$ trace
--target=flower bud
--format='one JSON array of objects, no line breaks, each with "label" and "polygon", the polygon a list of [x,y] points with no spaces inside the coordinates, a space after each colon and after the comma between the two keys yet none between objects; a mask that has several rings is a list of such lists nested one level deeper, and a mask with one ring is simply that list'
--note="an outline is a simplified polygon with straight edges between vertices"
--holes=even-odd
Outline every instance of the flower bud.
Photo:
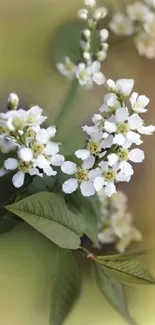
[{"label": "flower bud", "polygon": [[107,39],[109,35],[109,33],[107,29],[103,29],[101,30],[100,31],[100,38],[101,42],[105,42]]},{"label": "flower bud", "polygon": [[93,17],[96,21],[97,20],[105,18],[105,17],[107,14],[107,9],[104,7],[100,7],[102,8],[98,8],[94,10]]},{"label": "flower bud", "polygon": [[92,29],[93,29],[93,28],[95,24],[94,20],[91,18],[89,18],[87,22],[89,28]]},{"label": "flower bud", "polygon": [[79,10],[78,15],[78,17],[84,20],[87,20],[88,16],[88,10],[84,9],[80,9],[82,10]]},{"label": "flower bud", "polygon": [[11,110],[16,110],[18,106],[19,102],[19,99],[16,93],[10,93],[9,95],[7,105],[8,103],[8,109]]},{"label": "flower bud", "polygon": [[84,53],[83,51],[83,57],[86,62],[89,62],[91,60],[91,56],[90,53],[85,51]]},{"label": "flower bud", "polygon": [[82,34],[85,39],[88,40],[89,40],[91,35],[91,31],[89,29],[85,29]]}]

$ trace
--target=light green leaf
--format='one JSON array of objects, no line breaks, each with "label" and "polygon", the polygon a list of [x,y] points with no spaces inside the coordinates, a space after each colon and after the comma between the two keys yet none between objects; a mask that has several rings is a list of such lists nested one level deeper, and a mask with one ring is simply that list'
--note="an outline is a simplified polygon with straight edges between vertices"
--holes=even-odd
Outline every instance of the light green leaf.
[{"label": "light green leaf", "polygon": [[93,263],[93,273],[95,277],[96,283],[98,287],[101,292],[113,307],[129,322],[129,324],[135,325],[134,321],[129,314],[126,300],[125,291],[123,285],[118,282],[115,278],[111,277],[109,273],[102,266],[98,265],[95,263]]},{"label": "light green leaf", "polygon": [[81,281],[80,274],[80,270],[76,261],[71,251],[57,248],[57,252],[55,260],[55,264],[53,268],[52,277],[51,293],[50,314],[50,320],[49,325],[62,325],[65,318],[70,311],[74,304],[79,294],[80,290]]},{"label": "light green leaf", "polygon": [[41,192],[42,193],[37,193],[6,207],[6,209],[10,211],[18,216],[29,224],[44,235],[53,242],[59,246],[64,248],[73,249],[77,249],[80,244],[80,238],[83,234],[82,230],[81,221],[77,216],[68,209],[64,201],[64,197],[55,193]]},{"label": "light green leaf", "polygon": [[101,258],[100,257],[99,263],[103,265],[106,271],[112,276],[116,278],[120,281],[127,284],[133,284],[142,285],[155,284],[155,279],[146,268],[144,263],[136,259],[130,259],[132,258],[127,259],[117,260],[113,260],[113,256],[112,255],[112,259],[107,260],[101,260]]},{"label": "light green leaf", "polygon": [[78,214],[81,219],[81,224],[82,224],[84,228],[83,229],[84,233],[88,236],[88,238],[92,240],[93,243],[98,244],[98,225],[100,218],[100,213],[101,215],[100,208],[100,203],[96,195],[90,198],[86,198],[78,191],[76,191],[76,193],[66,197],[68,208],[72,210],[74,213]]}]

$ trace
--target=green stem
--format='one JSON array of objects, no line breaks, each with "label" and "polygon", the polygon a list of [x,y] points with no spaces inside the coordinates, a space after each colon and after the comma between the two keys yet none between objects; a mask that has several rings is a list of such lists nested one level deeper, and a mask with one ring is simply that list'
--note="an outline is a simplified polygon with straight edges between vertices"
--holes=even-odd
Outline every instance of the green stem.
[{"label": "green stem", "polygon": [[116,144],[112,145],[112,146],[106,153],[103,157],[97,159],[97,162],[96,160],[95,164],[93,168],[96,168],[100,162],[104,161],[108,156],[108,155],[112,153],[117,149],[118,145]]},{"label": "green stem", "polygon": [[88,259],[92,260],[101,265],[104,266],[105,263],[99,259],[99,257],[95,255],[83,247],[81,245],[78,250],[79,251]]},{"label": "green stem", "polygon": [[74,101],[78,86],[78,81],[77,79],[73,79],[73,82],[72,80],[70,88],[69,90],[62,105],[60,109],[57,117],[55,123],[57,127],[59,127],[61,126],[64,119],[69,113],[71,107]]}]

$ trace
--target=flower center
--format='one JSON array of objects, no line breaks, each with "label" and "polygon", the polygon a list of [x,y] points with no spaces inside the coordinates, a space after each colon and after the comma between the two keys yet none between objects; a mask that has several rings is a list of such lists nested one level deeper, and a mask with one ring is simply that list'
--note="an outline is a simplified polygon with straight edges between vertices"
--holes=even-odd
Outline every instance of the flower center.
[{"label": "flower center", "polygon": [[111,169],[108,169],[108,171],[104,173],[104,175],[105,181],[110,182],[115,180],[116,176],[116,172]]},{"label": "flower center", "polygon": [[8,131],[7,127],[1,125],[0,128],[0,133],[1,135],[7,133]]},{"label": "flower center", "polygon": [[77,172],[76,172],[75,176],[79,183],[80,182],[87,181],[88,179],[88,171],[86,170],[81,169],[83,168],[78,168]]},{"label": "flower center", "polygon": [[28,173],[29,169],[31,169],[33,167],[33,163],[31,162],[27,162],[20,160],[19,161],[18,167],[19,171],[21,171],[25,173]]},{"label": "flower center", "polygon": [[128,159],[128,155],[129,153],[127,149],[120,149],[118,153],[119,160],[120,162],[123,161],[127,161]]},{"label": "flower center", "polygon": [[100,143],[96,141],[89,141],[88,145],[87,146],[88,152],[89,150],[91,154],[92,152],[92,154],[98,156],[101,151]]},{"label": "flower center", "polygon": [[15,128],[15,129],[19,130],[23,128],[24,124],[24,122],[21,118],[17,117],[14,118],[12,123]]},{"label": "flower center", "polygon": [[32,114],[29,114],[27,118],[27,123],[32,123],[36,122],[36,116]]},{"label": "flower center", "polygon": [[87,74],[86,71],[80,71],[79,73],[79,77],[81,80],[85,80],[87,78]]},{"label": "flower center", "polygon": [[35,157],[39,156],[41,153],[42,155],[42,153],[44,149],[45,148],[43,144],[36,142],[33,143],[31,148],[33,152]]},{"label": "flower center", "polygon": [[117,126],[117,133],[125,135],[127,134],[129,130],[128,125],[124,122],[120,122],[122,123],[118,123]]},{"label": "flower center", "polygon": [[35,133],[33,129],[32,128],[28,128],[25,133],[25,137],[28,138],[34,139],[35,135]]}]

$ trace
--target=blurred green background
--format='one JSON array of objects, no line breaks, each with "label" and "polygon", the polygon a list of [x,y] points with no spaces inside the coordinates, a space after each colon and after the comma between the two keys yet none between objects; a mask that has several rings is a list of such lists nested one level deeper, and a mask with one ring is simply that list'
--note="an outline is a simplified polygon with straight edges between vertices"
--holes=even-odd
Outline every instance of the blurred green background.
[{"label": "blurred green background", "polygon": [[[69,42],[73,49],[74,39],[74,29],[79,28],[77,22],[77,10],[83,6],[83,0],[0,0],[0,100],[2,111],[9,92],[17,92],[21,100],[21,104],[24,108],[29,104],[37,104],[45,110],[53,124],[59,109],[68,90],[69,84],[67,80],[59,75],[54,66],[54,60],[57,55],[59,59],[65,54],[71,54],[63,51],[63,46]],[[48,325],[48,321],[50,286],[50,272],[52,265],[50,253],[51,245],[49,241],[27,225],[17,226],[11,233],[1,236],[0,241],[0,324],[7,325]],[[136,226],[141,230],[144,236],[144,241],[140,246],[151,248],[144,259],[155,276],[155,144],[155,135],[146,138],[143,146],[146,154],[146,161],[135,169],[135,174],[131,182],[123,187],[129,198],[130,207],[135,217]],[[121,44],[111,44],[108,57],[103,66],[103,71],[107,78],[132,78],[136,80],[135,89],[141,93],[147,95],[151,100],[149,112],[146,116],[146,123],[155,125],[155,60],[148,60],[144,58],[140,58],[131,42],[126,42]],[[77,325],[81,324],[100,325],[122,325],[127,323],[112,308],[104,299],[97,290],[89,274],[85,275],[81,298],[70,316],[66,321],[65,325]],[[91,91],[79,89],[71,112],[59,131],[58,137],[64,143],[66,151],[71,151],[83,144],[83,137],[80,130],[82,124],[89,121],[92,114],[102,103],[104,92],[103,86]],[[129,307],[132,315],[139,325],[155,325],[155,287],[151,287],[133,287],[127,288]],[[100,0],[98,4],[116,8],[129,1]],[[69,40],[66,32],[67,24],[74,26],[69,35]],[[65,42],[64,34],[67,38]]]}]

